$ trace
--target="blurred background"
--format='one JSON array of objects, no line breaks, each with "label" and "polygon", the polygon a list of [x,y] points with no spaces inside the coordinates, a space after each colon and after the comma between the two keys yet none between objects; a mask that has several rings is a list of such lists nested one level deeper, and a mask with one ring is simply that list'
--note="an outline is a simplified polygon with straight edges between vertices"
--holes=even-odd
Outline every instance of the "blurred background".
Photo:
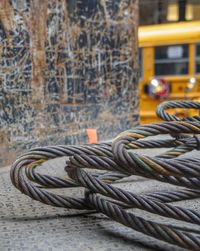
[{"label": "blurred background", "polygon": [[[141,0],[139,3],[139,79],[140,101],[140,123],[149,123],[159,121],[156,115],[156,108],[161,101],[168,100],[187,99],[200,101],[200,0],[168,0],[164,1],[156,0]],[[176,109],[168,112],[175,114],[180,117],[196,115],[197,111],[191,110]]]},{"label": "blurred background", "polygon": [[140,0],[139,3],[139,24],[142,25],[147,25],[165,23],[169,23],[181,21],[191,21],[200,20],[200,0],[146,0]]}]

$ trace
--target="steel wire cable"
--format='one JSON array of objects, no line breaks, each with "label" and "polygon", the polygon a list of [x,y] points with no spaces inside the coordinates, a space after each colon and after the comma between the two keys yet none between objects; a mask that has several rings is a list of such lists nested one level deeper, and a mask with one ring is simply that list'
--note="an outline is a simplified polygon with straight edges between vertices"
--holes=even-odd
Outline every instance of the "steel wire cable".
[{"label": "steel wire cable", "polygon": [[171,115],[164,110],[178,108],[191,109],[195,109],[200,110],[200,103],[198,102],[193,101],[189,100],[175,100],[173,101],[167,101],[163,102],[157,107],[156,112],[157,116],[167,121],[178,121],[182,120],[187,121],[200,121],[200,116],[191,116],[183,118],[180,118],[175,115]]},{"label": "steel wire cable", "polygon": [[[127,226],[137,231],[172,244],[192,250],[200,250],[200,231],[192,229],[188,227],[179,227],[175,225],[163,224],[140,217],[126,210],[136,208],[157,215],[168,218],[199,225],[200,221],[200,214],[196,211],[167,203],[200,197],[200,158],[191,158],[183,155],[194,150],[200,150],[200,116],[188,117],[181,119],[173,115],[168,114],[165,110],[173,108],[191,108],[200,109],[200,103],[186,100],[188,101],[175,101],[165,102],[160,105],[157,110],[157,114],[167,122],[144,125],[138,126],[120,134],[110,143],[97,144],[93,145],[71,146],[62,145],[54,146],[40,147],[33,149],[19,157],[12,165],[10,175],[13,185],[23,193],[36,200],[52,206],[62,207],[83,210],[95,211],[103,213],[110,218]],[[182,187],[179,189],[166,191],[138,194],[119,188],[117,182],[134,175],[167,183]],[[47,174],[42,174],[37,170],[45,162],[51,159],[64,156],[68,157],[65,169],[67,177],[57,177]],[[85,189],[85,196],[81,197],[67,196],[58,194],[48,191],[48,188],[69,188],[74,187]],[[140,154],[136,149],[146,149],[149,148],[170,148],[165,152],[153,157]],[[169,139],[162,139],[148,138],[163,135],[172,135]]]}]

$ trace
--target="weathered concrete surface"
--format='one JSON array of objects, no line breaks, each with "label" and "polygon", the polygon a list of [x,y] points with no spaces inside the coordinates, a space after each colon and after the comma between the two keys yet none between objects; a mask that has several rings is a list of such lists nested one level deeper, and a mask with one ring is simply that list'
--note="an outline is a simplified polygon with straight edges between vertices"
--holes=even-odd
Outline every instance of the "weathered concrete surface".
[{"label": "weathered concrete surface", "polygon": [[[144,250],[181,251],[183,249],[161,242],[132,230],[110,220],[101,214],[85,214],[72,210],[67,210],[48,206],[32,200],[19,192],[12,186],[9,177],[9,168],[2,168],[0,172],[0,250],[5,251],[48,251],[77,251],[81,250],[88,251],[94,250],[105,251],[130,251],[134,250],[137,251]],[[134,177],[116,185],[137,193],[171,189],[176,187],[154,181],[145,179],[141,177]],[[65,158],[49,161],[44,167],[44,171],[50,170],[50,173],[58,175],[64,175],[63,168],[65,164]],[[138,210],[134,210],[135,213],[149,219],[167,223],[175,223],[175,221],[142,212]],[[175,204],[190,208],[198,211],[200,207],[200,199],[189,201],[183,201]],[[81,194],[81,190],[71,189],[65,189],[61,192],[65,194],[71,193],[75,195]],[[148,151],[148,154],[154,155],[163,150],[160,149]],[[197,152],[193,152],[191,156],[196,156]],[[142,153],[147,153],[144,149]],[[189,225],[194,228],[197,226]],[[179,222],[180,225],[184,224]]]},{"label": "weathered concrete surface", "polygon": [[96,128],[100,140],[111,138],[120,132],[138,123],[138,97],[137,84],[138,80],[137,45],[138,1],[132,0],[56,0],[0,0],[0,166],[5,166],[15,158],[16,154],[36,145],[57,144],[73,144],[87,142],[86,128]]}]

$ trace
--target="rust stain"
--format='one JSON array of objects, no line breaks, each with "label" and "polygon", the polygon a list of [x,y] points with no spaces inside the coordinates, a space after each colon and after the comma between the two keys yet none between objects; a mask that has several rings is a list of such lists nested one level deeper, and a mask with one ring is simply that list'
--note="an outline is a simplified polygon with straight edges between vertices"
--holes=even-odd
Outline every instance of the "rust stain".
[{"label": "rust stain", "polygon": [[10,32],[13,31],[14,27],[15,27],[14,18],[14,11],[8,0],[0,0],[0,20],[4,28],[7,38],[9,38],[10,39],[9,43],[10,41],[11,43],[11,36],[9,36]]},{"label": "rust stain", "polygon": [[[63,13],[63,20],[61,24],[61,29],[63,32],[63,36],[61,37],[60,46],[61,48],[65,48],[67,46],[65,45],[69,43],[69,37],[68,33],[69,29],[69,20],[68,11],[67,7],[66,0],[61,0],[61,4]],[[65,62],[61,62],[57,64],[58,69],[64,69],[65,65]],[[55,50],[55,58],[57,62],[58,60],[59,47],[56,47]]]},{"label": "rust stain", "polygon": [[31,21],[29,27],[30,36],[31,44],[32,68],[32,80],[33,98],[37,103],[41,103],[44,98],[43,93],[45,92],[43,91],[45,72],[46,65],[45,46],[45,42],[47,33],[46,29],[47,25],[46,26],[47,19],[48,1],[46,0],[41,1],[39,0],[31,0],[30,11],[30,19]]}]

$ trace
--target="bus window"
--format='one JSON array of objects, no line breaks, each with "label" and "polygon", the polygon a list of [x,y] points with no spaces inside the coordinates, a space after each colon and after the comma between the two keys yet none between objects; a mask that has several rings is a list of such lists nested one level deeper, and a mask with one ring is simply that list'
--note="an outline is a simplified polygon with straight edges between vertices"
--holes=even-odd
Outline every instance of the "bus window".
[{"label": "bus window", "polygon": [[159,46],[155,47],[154,51],[155,67],[155,74],[156,76],[165,75],[183,75],[188,74],[188,68],[189,60],[188,45],[184,44],[185,45],[177,45],[163,46]]},{"label": "bus window", "polygon": [[197,44],[196,47],[196,73],[200,73],[200,44]]},{"label": "bus window", "polygon": [[143,55],[142,48],[139,48],[139,79],[142,79],[143,77]]}]

